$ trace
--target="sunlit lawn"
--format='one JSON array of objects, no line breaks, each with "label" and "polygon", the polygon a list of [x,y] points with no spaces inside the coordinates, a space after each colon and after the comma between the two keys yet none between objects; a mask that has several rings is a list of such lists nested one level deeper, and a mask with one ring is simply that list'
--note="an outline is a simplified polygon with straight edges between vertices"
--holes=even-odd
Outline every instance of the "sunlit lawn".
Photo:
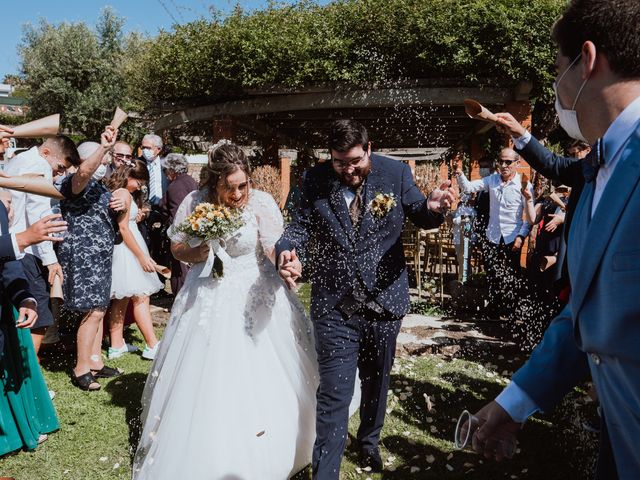
[{"label": "sunlit lawn", "polygon": [[[475,410],[497,394],[507,381],[499,372],[514,369],[522,359],[499,358],[495,352],[469,352],[466,356],[472,360],[446,360],[436,355],[398,360],[395,365],[388,405],[388,415],[382,438],[382,455],[387,464],[385,474],[374,474],[358,469],[355,448],[348,447],[343,463],[341,479],[468,479],[523,478],[551,480],[588,478],[594,454],[594,436],[571,423],[580,423],[574,402],[581,395],[577,393],[551,416],[529,422],[521,435],[520,453],[511,461],[498,465],[481,460],[477,455],[465,452],[453,452],[452,438],[456,419],[462,409]],[[22,479],[130,479],[131,456],[139,430],[139,400],[150,363],[133,354],[111,363],[125,370],[125,375],[113,380],[101,380],[103,390],[93,393],[83,392],[70,385],[68,375],[71,359],[45,361],[45,376],[50,388],[56,391],[55,403],[62,427],[33,453],[24,452],[0,459],[0,474]],[[357,414],[351,421],[351,435],[356,434]],[[136,332],[131,338],[138,346],[142,346],[141,337]],[[592,405],[578,407],[580,412],[592,409]],[[426,396],[430,396],[432,411],[428,410]],[[295,478],[311,478],[305,472]],[[308,299],[308,291],[302,290],[301,296]]]}]

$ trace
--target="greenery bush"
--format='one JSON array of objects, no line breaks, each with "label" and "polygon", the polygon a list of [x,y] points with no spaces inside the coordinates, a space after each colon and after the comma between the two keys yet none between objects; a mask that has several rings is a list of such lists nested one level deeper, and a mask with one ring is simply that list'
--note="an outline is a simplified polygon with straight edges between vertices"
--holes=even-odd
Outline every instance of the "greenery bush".
[{"label": "greenery bush", "polygon": [[246,12],[239,8],[226,17],[217,16],[210,20],[200,20],[175,27],[174,31],[164,32],[141,53],[135,63],[144,73],[132,79],[132,91],[137,99],[148,106],[175,102],[214,100],[241,95],[246,89],[271,86],[294,88],[309,84],[344,82],[351,84],[380,84],[419,78],[445,79],[455,77],[471,83],[489,84],[495,82],[509,85],[524,80],[533,80],[535,96],[547,101],[552,78],[554,48],[550,39],[550,28],[566,3],[561,0],[343,0],[321,6],[307,0],[291,5],[272,4],[262,11]]}]

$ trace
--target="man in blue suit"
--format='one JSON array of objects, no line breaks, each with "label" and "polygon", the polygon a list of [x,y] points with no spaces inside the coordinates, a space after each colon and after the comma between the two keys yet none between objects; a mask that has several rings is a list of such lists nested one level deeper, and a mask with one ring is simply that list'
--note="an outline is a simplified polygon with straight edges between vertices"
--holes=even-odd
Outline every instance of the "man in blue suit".
[{"label": "man in blue suit", "polygon": [[421,228],[434,228],[442,223],[444,211],[450,207],[455,195],[445,184],[427,199],[416,187],[409,165],[372,153],[366,129],[355,120],[339,120],[331,125],[329,136],[330,160],[307,171],[301,194],[300,206],[276,247],[281,276],[289,282],[301,273],[291,266],[297,262],[295,251],[306,246],[312,291],[311,315],[314,325],[319,367],[320,383],[317,394],[316,438],[312,463],[314,479],[338,479],[342,454],[346,444],[349,406],[354,391],[356,367],[361,380],[360,426],[357,435],[363,462],[377,472],[383,470],[378,445],[385,414],[387,393],[401,319],[409,310],[408,282],[401,235],[406,217]]},{"label": "man in blue suit", "polygon": [[572,294],[568,305],[549,327],[543,339],[524,366],[515,373],[511,383],[497,398],[476,414],[484,423],[473,438],[474,448],[488,457],[502,458],[499,439],[516,434],[527,417],[536,410],[548,411],[591,372],[597,389],[603,413],[600,452],[596,476],[600,479],[640,479],[640,450],[636,447],[640,432],[640,251],[634,242],[640,232],[640,33],[640,3],[635,0],[573,0],[552,31],[559,48],[557,59],[556,104],[561,124],[570,136],[595,144],[594,149],[584,162],[586,183],[575,210],[569,237],[568,262]]}]

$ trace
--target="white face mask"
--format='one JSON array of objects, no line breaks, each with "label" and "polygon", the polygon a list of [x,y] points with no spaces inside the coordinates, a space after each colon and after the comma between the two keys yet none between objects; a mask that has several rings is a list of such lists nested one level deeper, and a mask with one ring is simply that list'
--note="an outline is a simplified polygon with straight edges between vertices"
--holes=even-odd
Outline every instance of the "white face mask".
[{"label": "white face mask", "polygon": [[556,99],[555,100],[555,107],[559,120],[561,126],[571,138],[589,143],[588,141],[581,132],[577,118],[575,107],[582,91],[588,80],[588,78],[584,81],[580,88],[572,105],[571,109],[564,109],[560,102],[557,89],[559,84],[566,74],[578,60],[582,56],[579,54],[553,85]]},{"label": "white face mask", "polygon": [[147,148],[143,148],[145,149],[142,149],[142,154],[145,159],[145,160],[150,161],[154,158],[155,158],[155,156],[152,149]]},{"label": "white face mask", "polygon": [[92,177],[94,179],[98,181],[102,179],[106,175],[107,169],[107,165],[102,163],[94,173]]},{"label": "white face mask", "polygon": [[493,169],[484,167],[481,167],[479,170],[480,176],[483,178],[488,176],[492,174],[493,173]]}]

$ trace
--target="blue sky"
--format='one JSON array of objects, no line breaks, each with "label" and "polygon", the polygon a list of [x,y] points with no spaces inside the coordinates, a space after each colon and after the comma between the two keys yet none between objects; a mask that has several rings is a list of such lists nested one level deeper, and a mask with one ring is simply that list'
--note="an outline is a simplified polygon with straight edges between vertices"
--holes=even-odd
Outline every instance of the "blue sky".
[{"label": "blue sky", "polygon": [[153,36],[160,29],[169,30],[174,23],[183,23],[202,17],[209,17],[209,5],[223,11],[230,11],[236,3],[247,9],[263,8],[268,2],[263,0],[188,0],[20,0],[3,0],[2,21],[0,27],[0,82],[6,73],[19,73],[19,59],[17,48],[22,36],[22,26],[28,23],[37,23],[39,18],[44,18],[50,23],[72,22],[83,21],[93,26],[102,8],[107,5],[112,6],[119,15],[126,19],[125,30],[129,31],[133,30],[143,32]]}]

